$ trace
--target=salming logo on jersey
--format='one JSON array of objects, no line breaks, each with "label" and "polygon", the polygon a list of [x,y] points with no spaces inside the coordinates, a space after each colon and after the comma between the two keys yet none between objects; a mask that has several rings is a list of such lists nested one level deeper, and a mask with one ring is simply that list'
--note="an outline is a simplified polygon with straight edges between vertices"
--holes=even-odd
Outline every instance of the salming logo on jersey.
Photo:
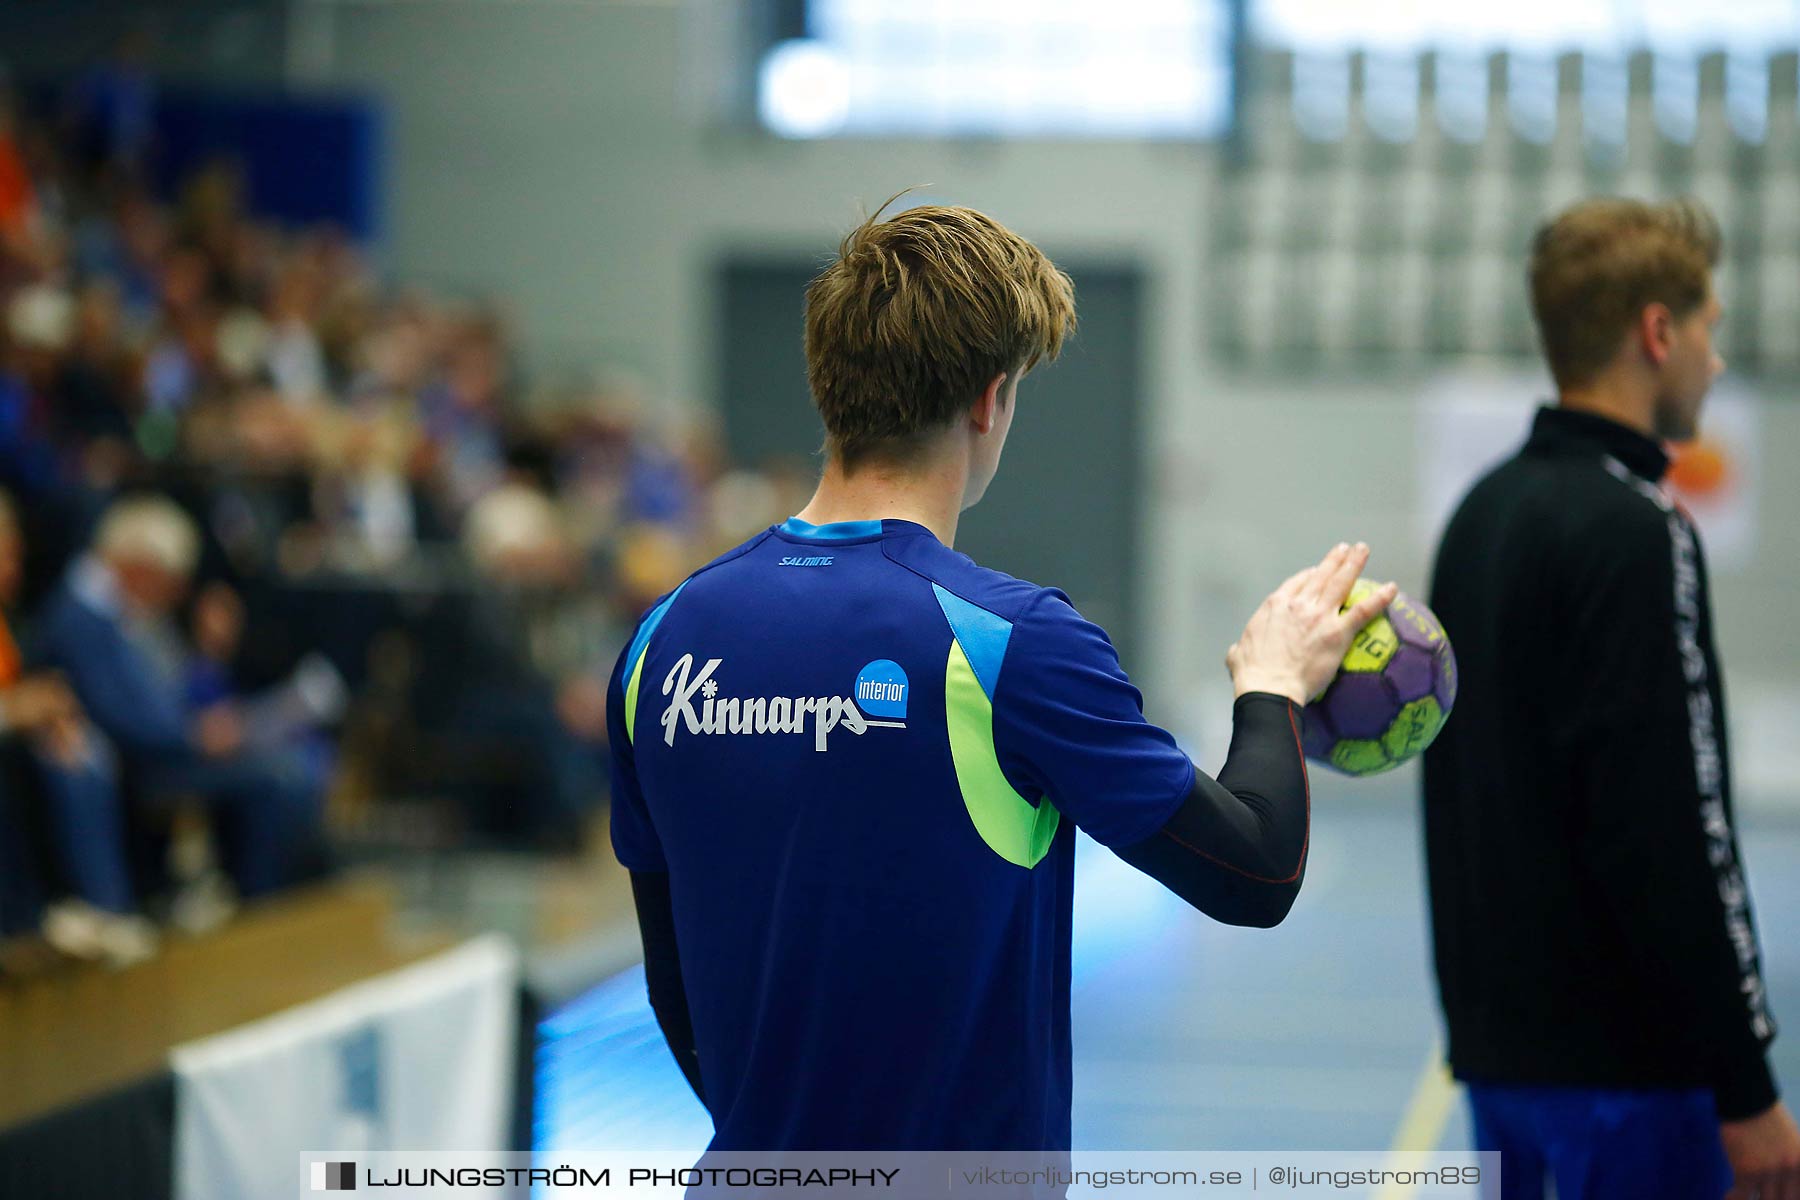
[{"label": "salming logo on jersey", "polygon": [[724,660],[711,658],[695,673],[692,653],[679,657],[666,677],[660,692],[670,699],[661,717],[665,743],[672,746],[679,728],[691,734],[803,734],[812,729],[815,752],[826,752],[831,731],[840,727],[860,737],[871,727],[906,728],[903,720],[871,719],[877,717],[905,717],[908,683],[904,672],[891,660],[876,660],[863,668],[856,683],[857,697],[720,696],[720,683],[715,677]]}]

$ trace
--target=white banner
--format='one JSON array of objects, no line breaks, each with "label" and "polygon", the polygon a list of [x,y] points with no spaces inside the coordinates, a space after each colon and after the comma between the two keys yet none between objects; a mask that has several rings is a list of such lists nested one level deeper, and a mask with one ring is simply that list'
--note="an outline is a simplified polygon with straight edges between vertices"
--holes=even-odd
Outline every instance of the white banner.
[{"label": "white banner", "polygon": [[510,1128],[517,1035],[519,966],[516,953],[505,939],[489,935],[437,956],[235,1030],[178,1048],[170,1056],[176,1083],[176,1200],[263,1200],[292,1191],[294,1156],[311,1147],[330,1144],[365,1153],[397,1149],[502,1150]]}]

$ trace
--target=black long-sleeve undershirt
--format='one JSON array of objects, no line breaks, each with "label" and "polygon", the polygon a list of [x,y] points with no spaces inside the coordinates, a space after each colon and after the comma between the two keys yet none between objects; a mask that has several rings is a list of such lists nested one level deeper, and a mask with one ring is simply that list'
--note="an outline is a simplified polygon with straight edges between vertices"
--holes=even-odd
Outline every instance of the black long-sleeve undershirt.
[{"label": "black long-sleeve undershirt", "polygon": [[1232,742],[1217,781],[1196,770],[1194,786],[1182,805],[1157,833],[1139,843],[1114,849],[1121,858],[1159,881],[1195,908],[1226,924],[1269,928],[1285,918],[1301,889],[1309,843],[1310,794],[1300,737],[1300,713],[1289,699],[1268,693],[1247,693],[1236,701]]},{"label": "black long-sleeve undershirt", "polygon": [[682,979],[673,915],[669,878],[665,872],[632,872],[630,878],[644,952],[647,989],[652,1011],[678,1065],[704,1107],[706,1103],[688,1001]]}]

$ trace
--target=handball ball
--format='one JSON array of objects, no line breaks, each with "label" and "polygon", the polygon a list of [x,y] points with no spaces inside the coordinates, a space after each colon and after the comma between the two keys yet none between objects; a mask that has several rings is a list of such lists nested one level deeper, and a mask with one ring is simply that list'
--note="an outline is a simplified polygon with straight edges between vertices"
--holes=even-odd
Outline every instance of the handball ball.
[{"label": "handball ball", "polygon": [[[1357,631],[1334,680],[1304,711],[1304,749],[1308,757],[1350,776],[1367,776],[1387,771],[1418,755],[1433,741],[1450,713],[1456,694],[1456,660],[1441,623],[1425,606],[1400,593],[1383,612]],[[1343,609],[1377,589],[1375,584],[1359,578],[1346,601]]]}]

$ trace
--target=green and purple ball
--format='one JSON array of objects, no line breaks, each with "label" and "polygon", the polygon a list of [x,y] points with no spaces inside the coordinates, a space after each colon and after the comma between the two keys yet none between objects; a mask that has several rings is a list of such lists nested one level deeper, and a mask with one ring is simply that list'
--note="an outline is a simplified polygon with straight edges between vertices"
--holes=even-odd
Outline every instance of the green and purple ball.
[{"label": "green and purple ball", "polygon": [[[1333,681],[1304,711],[1304,748],[1308,757],[1350,776],[1367,776],[1387,771],[1418,755],[1433,741],[1450,714],[1457,691],[1456,661],[1450,642],[1437,618],[1422,604],[1400,593],[1386,609],[1357,632]],[[1377,585],[1359,578],[1344,607],[1373,591]]]}]

